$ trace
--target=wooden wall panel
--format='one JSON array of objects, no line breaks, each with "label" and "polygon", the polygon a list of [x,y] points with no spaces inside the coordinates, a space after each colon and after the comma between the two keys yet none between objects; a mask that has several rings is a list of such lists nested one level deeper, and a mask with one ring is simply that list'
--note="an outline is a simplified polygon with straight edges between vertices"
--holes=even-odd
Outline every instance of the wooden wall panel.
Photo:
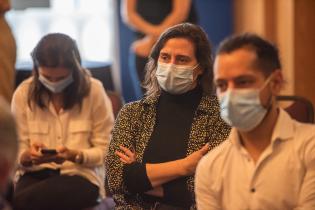
[{"label": "wooden wall panel", "polygon": [[302,96],[306,97],[312,100],[313,105],[315,105],[315,0],[295,0],[295,18],[294,43],[295,49],[294,58],[295,62],[294,66],[295,72],[295,93]]}]

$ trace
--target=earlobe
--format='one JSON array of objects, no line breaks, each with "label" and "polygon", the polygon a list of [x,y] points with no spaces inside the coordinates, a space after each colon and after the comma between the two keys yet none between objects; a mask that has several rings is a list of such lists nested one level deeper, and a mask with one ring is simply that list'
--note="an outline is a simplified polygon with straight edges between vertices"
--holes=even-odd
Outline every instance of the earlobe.
[{"label": "earlobe", "polygon": [[283,79],[283,75],[281,70],[279,69],[277,70],[273,73],[273,78],[271,82],[272,92],[276,95],[278,95],[280,92],[282,88],[284,80]]},{"label": "earlobe", "polygon": [[197,77],[200,75],[202,75],[204,70],[202,69],[200,65],[198,65],[197,70]]}]

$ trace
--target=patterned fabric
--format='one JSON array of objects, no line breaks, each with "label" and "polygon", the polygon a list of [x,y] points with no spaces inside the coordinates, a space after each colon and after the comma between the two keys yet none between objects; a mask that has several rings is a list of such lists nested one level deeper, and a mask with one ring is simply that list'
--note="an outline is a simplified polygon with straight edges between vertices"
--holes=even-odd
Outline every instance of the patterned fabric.
[{"label": "patterned fabric", "polygon": [[[116,203],[116,209],[150,209],[154,204],[145,203],[139,194],[135,195],[128,192],[123,182],[123,164],[115,154],[115,150],[119,150],[120,145],[130,148],[135,148],[137,162],[142,163],[144,152],[147,146],[154,128],[156,117],[156,108],[158,100],[158,97],[149,99],[145,98],[139,101],[133,102],[125,105],[120,112],[115,123],[113,134],[108,153],[106,167],[109,185],[110,190]],[[208,142],[210,145],[210,150],[226,139],[230,131],[230,127],[220,118],[219,111],[219,105],[215,96],[211,96],[203,95],[203,96],[194,115],[187,147],[187,156],[198,150]],[[194,176],[190,176],[187,182],[187,186],[194,199]],[[191,209],[195,209],[195,204],[193,204]]]}]

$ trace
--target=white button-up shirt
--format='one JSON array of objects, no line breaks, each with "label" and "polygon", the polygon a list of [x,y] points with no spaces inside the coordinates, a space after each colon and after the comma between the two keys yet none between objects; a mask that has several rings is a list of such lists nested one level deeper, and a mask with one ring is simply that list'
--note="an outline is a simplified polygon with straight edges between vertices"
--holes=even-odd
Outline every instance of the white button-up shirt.
[{"label": "white button-up shirt", "polygon": [[105,174],[104,163],[110,140],[114,119],[110,100],[105,92],[102,84],[98,80],[91,78],[91,86],[90,93],[83,99],[81,110],[76,106],[69,110],[61,110],[58,114],[50,101],[48,108],[42,109],[35,105],[31,110],[27,103],[28,92],[32,78],[23,82],[17,89],[14,94],[12,102],[12,110],[15,115],[18,126],[20,139],[19,160],[22,153],[29,148],[35,142],[39,142],[45,144],[47,148],[55,148],[62,145],[68,148],[82,151],[83,155],[83,164],[77,164],[70,161],[66,161],[62,164],[50,163],[42,164],[38,166],[28,167],[20,167],[17,173],[18,177],[26,171],[35,171],[45,168],[60,169],[61,174],[74,175],[79,175],[85,177],[91,182],[99,187],[101,196],[104,197],[104,178]]},{"label": "white button-up shirt", "polygon": [[272,136],[270,145],[263,152],[255,164],[251,157],[241,144],[237,130],[233,128],[228,139],[219,146],[210,152],[202,159],[198,165],[196,174],[195,187],[197,206],[199,210],[215,210],[219,209],[232,210],[290,210],[294,209],[315,210],[315,126],[310,124],[304,124],[294,121],[285,111],[281,110]]}]

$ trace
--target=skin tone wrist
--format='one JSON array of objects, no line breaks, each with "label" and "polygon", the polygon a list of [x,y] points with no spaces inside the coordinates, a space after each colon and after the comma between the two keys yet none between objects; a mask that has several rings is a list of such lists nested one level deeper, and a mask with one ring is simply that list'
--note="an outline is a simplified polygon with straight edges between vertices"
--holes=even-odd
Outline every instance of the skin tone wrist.
[{"label": "skin tone wrist", "polygon": [[29,167],[33,165],[31,158],[30,151],[25,151],[21,156],[20,161],[21,165],[25,167]]}]

